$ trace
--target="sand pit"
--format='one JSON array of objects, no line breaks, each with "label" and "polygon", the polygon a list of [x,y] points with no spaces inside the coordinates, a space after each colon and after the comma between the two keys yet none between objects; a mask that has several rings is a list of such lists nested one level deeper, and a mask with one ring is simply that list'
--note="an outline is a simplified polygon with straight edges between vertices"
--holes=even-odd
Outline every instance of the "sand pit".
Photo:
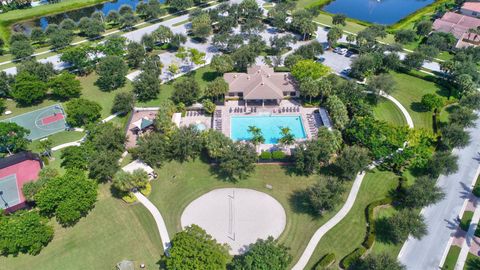
[{"label": "sand pit", "polygon": [[203,228],[219,242],[228,244],[231,248],[230,253],[233,255],[244,253],[249,244],[253,243],[259,238],[265,239],[269,236],[276,238],[280,236],[284,229],[286,224],[286,214],[281,204],[271,196],[265,193],[249,189],[229,188],[212,190],[192,202],[186,207],[181,217],[182,228],[192,224],[196,224]]}]

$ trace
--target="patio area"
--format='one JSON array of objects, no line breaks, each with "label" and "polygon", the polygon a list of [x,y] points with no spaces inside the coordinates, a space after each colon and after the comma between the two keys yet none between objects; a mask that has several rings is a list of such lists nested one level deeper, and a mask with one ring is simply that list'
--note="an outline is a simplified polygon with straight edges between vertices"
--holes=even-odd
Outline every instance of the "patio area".
[{"label": "patio area", "polygon": [[[330,127],[330,123],[327,112],[322,108],[308,108],[302,107],[300,103],[294,100],[282,100],[278,105],[270,106],[246,106],[243,101],[228,101],[223,105],[217,107],[212,120],[212,128],[225,134],[226,136],[231,137],[231,116],[300,116],[305,132],[307,139],[312,139],[317,137],[318,129],[322,126]],[[260,150],[270,150],[276,146],[272,144],[266,144],[259,146]]]}]

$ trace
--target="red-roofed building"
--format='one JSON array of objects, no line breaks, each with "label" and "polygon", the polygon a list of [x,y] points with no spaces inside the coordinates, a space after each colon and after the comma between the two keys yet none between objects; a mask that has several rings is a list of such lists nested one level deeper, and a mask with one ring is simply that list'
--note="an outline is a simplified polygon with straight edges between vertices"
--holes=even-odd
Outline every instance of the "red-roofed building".
[{"label": "red-roofed building", "polygon": [[461,13],[468,16],[480,18],[480,2],[465,2],[462,6],[460,10]]},{"label": "red-roofed building", "polygon": [[[453,34],[459,41],[456,46],[457,47],[464,46],[476,46],[476,43],[469,43],[469,36],[464,35],[472,29],[477,29],[480,25],[480,19],[475,18],[464,15],[451,12],[446,12],[442,18],[436,19],[433,24],[433,28],[435,31]],[[460,44],[463,43],[463,45]]]},{"label": "red-roofed building", "polygon": [[23,185],[28,182],[37,180],[39,173],[43,166],[41,159],[38,155],[28,152],[23,152],[1,159],[0,160],[0,209],[4,209],[9,212],[15,211],[26,206],[25,199],[22,190]]}]

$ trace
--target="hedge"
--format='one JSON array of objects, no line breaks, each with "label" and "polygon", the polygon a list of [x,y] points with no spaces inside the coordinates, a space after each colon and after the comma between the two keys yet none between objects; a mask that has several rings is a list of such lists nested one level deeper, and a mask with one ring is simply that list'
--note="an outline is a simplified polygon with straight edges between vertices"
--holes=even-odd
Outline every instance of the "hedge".
[{"label": "hedge", "polygon": [[357,261],[366,253],[367,249],[362,246],[359,247],[352,252],[343,258],[341,262],[340,263],[341,267],[345,269],[349,269],[350,266]]},{"label": "hedge", "polygon": [[284,152],[280,151],[273,151],[271,154],[273,159],[278,160],[286,159],[285,158],[286,156]]},{"label": "hedge", "polygon": [[375,239],[375,231],[374,212],[375,208],[382,205],[387,205],[392,203],[392,199],[387,197],[388,198],[381,199],[373,202],[368,205],[365,211],[367,224],[368,223],[366,236],[361,245],[367,249],[369,249],[373,246]]},{"label": "hedge", "polygon": [[268,151],[262,151],[259,157],[260,159],[265,160],[271,160],[272,158],[272,153]]},{"label": "hedge", "polygon": [[319,260],[316,264],[314,268],[314,270],[321,270],[325,269],[335,263],[335,254],[331,253],[328,253]]}]

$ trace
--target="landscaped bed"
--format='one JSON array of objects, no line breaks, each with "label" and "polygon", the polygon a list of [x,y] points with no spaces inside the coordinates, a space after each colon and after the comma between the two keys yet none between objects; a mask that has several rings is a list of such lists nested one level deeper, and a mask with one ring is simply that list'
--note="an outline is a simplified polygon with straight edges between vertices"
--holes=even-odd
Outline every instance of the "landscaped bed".
[{"label": "landscaped bed", "polygon": [[[322,218],[315,218],[304,212],[300,206],[294,204],[292,196],[295,191],[302,190],[318,181],[319,176],[303,177],[288,174],[288,168],[283,168],[278,165],[258,165],[254,174],[250,177],[235,184],[222,181],[212,174],[210,165],[204,163],[200,161],[182,163],[172,162],[167,164],[161,169],[157,170],[159,181],[152,182],[152,192],[149,198],[159,209],[164,218],[170,235],[181,230],[180,218],[185,207],[192,201],[203,194],[213,189],[225,187],[250,188],[267,193],[280,202],[286,211],[287,221],[285,229],[279,239],[283,243],[288,246],[293,257],[293,264],[299,258],[310,238],[316,230],[336,213],[343,203],[334,210],[327,212]],[[267,184],[272,185],[272,189],[265,188]]]}]

